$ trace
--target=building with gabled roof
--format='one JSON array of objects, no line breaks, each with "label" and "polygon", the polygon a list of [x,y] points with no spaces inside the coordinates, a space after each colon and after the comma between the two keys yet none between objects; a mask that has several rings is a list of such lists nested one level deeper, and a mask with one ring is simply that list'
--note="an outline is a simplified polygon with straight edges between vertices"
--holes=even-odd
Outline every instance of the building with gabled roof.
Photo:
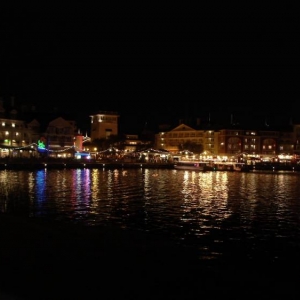
[{"label": "building with gabled roof", "polygon": [[210,155],[214,155],[217,153],[217,149],[218,142],[217,144],[218,131],[210,130],[199,129],[195,129],[185,124],[181,124],[176,127],[168,131],[163,131],[155,135],[155,148],[160,149],[164,149],[172,153],[178,153],[181,148],[181,146],[188,142],[198,145],[202,147],[203,152],[209,153]]},{"label": "building with gabled roof", "polygon": [[76,130],[75,121],[64,120],[61,116],[49,122],[45,132],[42,135],[45,137],[47,145],[48,153],[49,156],[59,157],[60,156],[69,156],[74,154],[74,138],[76,134]]}]

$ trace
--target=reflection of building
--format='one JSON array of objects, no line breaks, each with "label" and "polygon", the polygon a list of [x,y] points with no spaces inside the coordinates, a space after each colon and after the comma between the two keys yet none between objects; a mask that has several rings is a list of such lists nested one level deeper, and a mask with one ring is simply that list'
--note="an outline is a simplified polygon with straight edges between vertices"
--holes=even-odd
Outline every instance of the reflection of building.
[{"label": "reflection of building", "polygon": [[117,136],[118,134],[118,121],[119,115],[115,112],[100,111],[99,113],[92,115],[90,115],[91,121],[91,141],[93,141],[96,139],[107,139],[109,136],[113,135]]}]

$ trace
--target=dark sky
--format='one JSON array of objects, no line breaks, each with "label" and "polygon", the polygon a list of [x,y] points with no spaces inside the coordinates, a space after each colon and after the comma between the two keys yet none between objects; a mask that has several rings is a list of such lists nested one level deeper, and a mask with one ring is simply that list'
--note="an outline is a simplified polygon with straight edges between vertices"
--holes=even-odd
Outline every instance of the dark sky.
[{"label": "dark sky", "polygon": [[219,115],[244,114],[255,117],[255,112],[290,115],[299,113],[299,68],[300,64],[299,17],[294,16],[293,8],[279,7],[275,10],[245,9],[217,8],[175,7],[171,9],[166,7],[147,7],[117,6],[112,9],[103,6],[93,7],[81,3],[56,7],[20,5],[4,10],[5,15],[1,20],[1,67],[0,96],[4,97],[15,96],[17,102],[34,103],[43,108],[56,108],[80,113],[83,117],[100,110],[111,110],[118,111],[123,121],[135,127],[135,124],[168,122],[192,115],[206,116],[210,113],[212,117]]}]

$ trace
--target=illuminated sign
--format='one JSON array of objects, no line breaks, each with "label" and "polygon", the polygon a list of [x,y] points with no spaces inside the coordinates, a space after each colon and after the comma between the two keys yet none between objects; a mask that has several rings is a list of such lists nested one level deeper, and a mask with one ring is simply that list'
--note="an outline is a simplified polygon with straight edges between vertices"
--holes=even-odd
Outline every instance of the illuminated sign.
[{"label": "illuminated sign", "polygon": [[37,145],[38,143],[38,150],[39,152],[43,152],[47,151],[46,146],[46,139],[43,137],[42,137],[38,140]]}]

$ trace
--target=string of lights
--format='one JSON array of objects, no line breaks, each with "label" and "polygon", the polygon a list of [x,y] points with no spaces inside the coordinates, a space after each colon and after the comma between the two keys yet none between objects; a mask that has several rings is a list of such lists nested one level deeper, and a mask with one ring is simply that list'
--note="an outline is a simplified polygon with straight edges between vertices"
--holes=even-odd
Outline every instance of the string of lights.
[{"label": "string of lights", "polygon": [[[65,152],[71,150],[71,149],[75,149],[75,151],[80,151],[80,149],[76,146],[74,145],[64,149],[56,150],[44,148],[42,149],[45,151],[57,153]],[[10,147],[11,150],[22,150],[35,148],[39,148],[39,144],[35,143],[33,143],[31,144],[26,146],[18,147]],[[96,151],[99,153],[111,152],[113,151],[117,152],[122,151],[114,147],[110,147],[110,148],[100,151]],[[146,149],[148,150],[138,151],[135,153],[149,152],[153,152],[162,153],[165,151],[161,151],[153,149]],[[3,149],[8,149],[6,148],[1,148],[0,146],[0,150]]]},{"label": "string of lights", "polygon": [[[73,149],[77,152],[81,152],[80,148],[78,146],[74,145],[71,146],[66,148],[57,150],[51,149],[46,148],[46,147],[43,141],[38,141],[38,143],[32,143],[28,145],[19,147],[8,146],[10,150],[19,150],[34,149],[38,149],[51,153],[61,153],[69,151]],[[139,151],[135,151],[134,153],[143,153],[148,152],[161,153],[165,153],[166,151],[157,150],[157,149],[150,148],[150,149],[143,150]],[[109,152],[122,152],[122,150],[120,150],[114,147],[111,147],[101,151],[97,151],[98,154]],[[83,140],[82,143],[89,141],[90,141],[90,138],[86,136]],[[5,149],[7,149],[7,147],[0,147],[0,150]]]},{"label": "string of lights", "polygon": [[[31,149],[34,148],[39,148],[39,145],[37,143],[33,143],[31,144],[26,146],[18,147],[11,147],[10,145],[9,149],[14,150],[25,150],[31,148]],[[49,152],[64,152],[69,150],[73,148],[79,148],[75,146],[70,146],[70,147],[60,150],[55,150],[44,148],[42,149]],[[8,149],[6,148],[0,147],[0,150],[4,149]]]},{"label": "string of lights", "polygon": [[[44,142],[39,141],[38,143],[32,143],[28,145],[24,146],[18,147],[9,146],[10,151],[11,150],[25,150],[31,148],[29,149],[38,148],[43,148],[44,151],[53,152],[55,153],[64,152],[71,150],[73,148],[77,151],[79,151],[79,149],[78,147],[74,145],[64,149],[58,150],[47,149],[45,146],[43,143]],[[85,136],[82,142],[86,142],[90,140],[90,137]],[[8,147],[0,147],[0,150],[7,149],[8,149]]]}]

